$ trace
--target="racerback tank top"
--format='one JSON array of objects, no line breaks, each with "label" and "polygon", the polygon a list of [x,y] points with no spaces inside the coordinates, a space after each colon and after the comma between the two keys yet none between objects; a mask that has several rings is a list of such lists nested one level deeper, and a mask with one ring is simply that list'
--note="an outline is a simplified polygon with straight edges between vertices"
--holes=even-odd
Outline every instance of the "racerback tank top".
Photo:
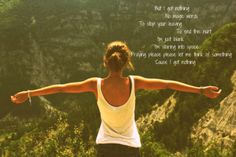
[{"label": "racerback tank top", "polygon": [[133,76],[128,76],[130,77],[131,85],[131,92],[129,97],[125,104],[122,105],[117,107],[110,105],[106,100],[103,95],[101,88],[101,78],[98,78],[97,83],[97,92],[98,94],[97,103],[100,113],[101,119],[101,123],[98,134],[96,139],[96,143],[99,144],[103,144],[112,143],[125,145],[133,147],[141,147],[141,144],[139,135],[135,120],[135,91],[134,80]]}]

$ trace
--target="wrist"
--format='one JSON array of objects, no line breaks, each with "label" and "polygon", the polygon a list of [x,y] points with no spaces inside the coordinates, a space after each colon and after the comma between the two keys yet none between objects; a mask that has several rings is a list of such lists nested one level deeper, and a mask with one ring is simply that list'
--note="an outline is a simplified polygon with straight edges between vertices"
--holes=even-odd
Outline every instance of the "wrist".
[{"label": "wrist", "polygon": [[32,100],[31,99],[31,93],[30,92],[32,91],[28,90],[27,89],[27,93],[30,104],[31,104]]},{"label": "wrist", "polygon": [[204,95],[204,87],[199,87],[199,93],[200,95]]}]

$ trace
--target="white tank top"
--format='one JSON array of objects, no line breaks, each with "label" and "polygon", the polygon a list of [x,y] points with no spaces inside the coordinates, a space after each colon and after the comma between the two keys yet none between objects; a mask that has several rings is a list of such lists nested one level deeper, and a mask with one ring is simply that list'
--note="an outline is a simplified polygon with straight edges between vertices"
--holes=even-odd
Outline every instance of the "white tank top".
[{"label": "white tank top", "polygon": [[97,94],[98,92],[97,104],[100,112],[101,118],[101,123],[99,131],[97,136],[96,141],[97,144],[101,144],[112,143],[125,145],[133,147],[141,147],[141,144],[140,139],[135,120],[135,98],[134,79],[131,75],[130,77],[131,83],[131,91],[130,96],[125,104],[121,105],[122,106],[115,107],[109,104],[104,97],[101,90],[101,78],[98,78],[97,83]]}]

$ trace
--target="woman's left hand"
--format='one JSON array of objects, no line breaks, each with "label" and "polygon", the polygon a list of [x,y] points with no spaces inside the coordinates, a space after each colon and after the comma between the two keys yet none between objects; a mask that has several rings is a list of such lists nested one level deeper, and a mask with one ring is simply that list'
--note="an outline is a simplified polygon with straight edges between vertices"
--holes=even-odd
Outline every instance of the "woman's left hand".
[{"label": "woman's left hand", "polygon": [[28,92],[27,91],[24,91],[20,92],[16,94],[13,96],[11,96],[11,101],[16,104],[19,104],[25,102],[28,98]]},{"label": "woman's left hand", "polygon": [[213,99],[213,98],[217,98],[220,94],[222,90],[220,89],[219,91],[219,88],[215,86],[204,86],[206,87],[202,87],[202,94],[205,95],[205,96]]}]

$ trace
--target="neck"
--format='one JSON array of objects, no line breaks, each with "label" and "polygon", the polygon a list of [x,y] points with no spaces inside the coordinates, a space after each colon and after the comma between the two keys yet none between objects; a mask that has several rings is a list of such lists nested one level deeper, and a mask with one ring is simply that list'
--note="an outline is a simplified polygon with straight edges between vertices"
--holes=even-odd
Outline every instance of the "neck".
[{"label": "neck", "polygon": [[122,71],[114,72],[110,71],[108,77],[111,78],[115,78],[113,77],[118,78],[122,78]]}]

